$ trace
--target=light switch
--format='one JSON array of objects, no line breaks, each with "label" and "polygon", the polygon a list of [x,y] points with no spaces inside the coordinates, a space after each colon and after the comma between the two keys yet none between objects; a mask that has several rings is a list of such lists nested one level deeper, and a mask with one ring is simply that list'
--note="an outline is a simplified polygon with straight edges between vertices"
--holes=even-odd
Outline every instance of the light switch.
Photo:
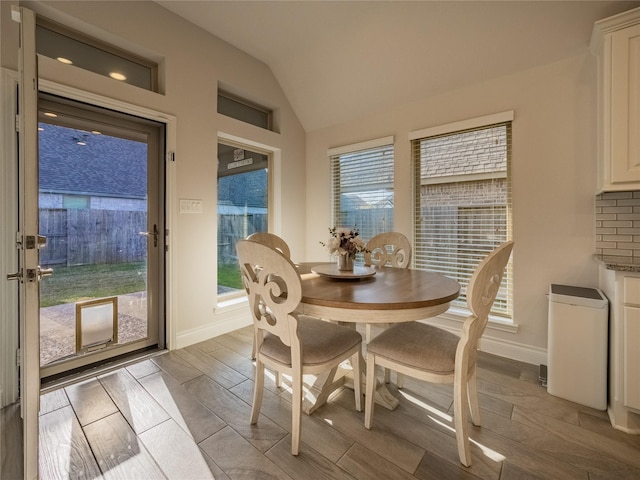
[{"label": "light switch", "polygon": [[198,199],[180,199],[180,213],[202,213],[203,209],[203,201]]}]

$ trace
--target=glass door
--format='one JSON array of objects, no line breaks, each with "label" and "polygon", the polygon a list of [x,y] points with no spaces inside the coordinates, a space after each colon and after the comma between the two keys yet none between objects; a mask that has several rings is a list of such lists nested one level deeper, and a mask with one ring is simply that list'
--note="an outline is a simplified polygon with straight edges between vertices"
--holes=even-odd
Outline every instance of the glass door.
[{"label": "glass door", "polygon": [[164,128],[158,123],[41,93],[38,105],[39,172],[38,179],[39,235],[47,245],[40,249],[40,266],[46,272],[51,269],[53,274],[43,279],[40,285],[40,355],[41,377],[53,377],[122,355],[164,345],[164,303],[163,286],[165,230],[163,216],[163,174]]}]

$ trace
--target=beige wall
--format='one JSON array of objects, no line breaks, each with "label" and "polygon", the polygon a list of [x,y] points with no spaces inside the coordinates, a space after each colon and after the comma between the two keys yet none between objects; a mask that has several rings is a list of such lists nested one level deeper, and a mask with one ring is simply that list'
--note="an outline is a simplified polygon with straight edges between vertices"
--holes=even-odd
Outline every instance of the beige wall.
[{"label": "beige wall", "polygon": [[[160,60],[164,74],[163,95],[147,92],[78,70],[69,76],[69,68],[47,60],[41,66],[41,77],[172,115],[176,117],[176,198],[202,198],[204,207],[203,215],[181,215],[172,210],[175,225],[171,247],[176,269],[171,281],[175,300],[175,346],[181,346],[226,329],[226,310],[217,308],[215,290],[216,246],[216,175],[215,152],[218,133],[247,138],[280,152],[275,167],[275,231],[288,239],[294,258],[302,260],[326,260],[327,254],[317,241],[325,239],[330,220],[328,148],[390,135],[396,136],[396,229],[411,235],[411,199],[408,131],[514,109],[513,156],[515,316],[518,332],[489,331],[483,348],[536,363],[543,363],[546,351],[547,301],[545,294],[551,282],[597,287],[597,267],[591,257],[594,250],[595,136],[596,62],[587,49],[587,37],[583,54],[570,59],[439,96],[419,98],[413,105],[398,105],[395,109],[346,124],[305,134],[268,67],[218,39],[171,14],[154,3],[116,2],[38,2],[25,4],[42,13]],[[218,82],[277,110],[280,134],[265,131],[215,114]],[[2,2],[2,64],[15,69],[16,28],[7,25],[8,2]],[[460,324],[444,322],[455,329]]]},{"label": "beige wall", "polygon": [[[395,229],[412,235],[412,204],[408,132],[512,109],[516,115],[513,124],[513,209],[515,322],[518,326],[517,333],[492,330],[487,332],[483,348],[536,363],[545,363],[547,331],[547,300],[545,294],[550,283],[597,287],[597,267],[592,258],[594,251],[594,204],[596,164],[596,60],[587,50],[586,37],[584,53],[577,57],[439,96],[420,98],[413,105],[398,105],[395,109],[343,125],[307,133],[307,218],[315,220],[307,222],[308,259],[324,258],[325,253],[316,240],[324,239],[330,221],[329,200],[329,169],[326,149],[390,135],[395,137],[396,180],[395,201]],[[455,322],[441,322],[454,328],[460,328]]]},{"label": "beige wall", "polygon": [[[304,132],[281,89],[267,66],[226,43],[181,19],[153,2],[23,2],[25,6],[51,18],[160,61],[163,80],[161,84],[162,94],[150,92],[44,58],[40,64],[40,78],[164,113],[175,117],[175,204],[181,198],[203,200],[203,214],[180,214],[175,210],[170,212],[174,225],[169,246],[175,269],[170,280],[173,314],[173,347],[179,347],[227,330],[242,312],[247,319],[246,311],[229,310],[217,305],[216,288],[216,197],[217,139],[219,134],[250,140],[256,144],[272,148],[275,152],[274,181],[277,188],[274,230],[290,241],[293,255],[301,257],[304,243],[304,186],[300,179],[305,178],[304,147]],[[279,133],[270,132],[217,114],[217,88],[219,82],[239,93],[276,111]],[[2,35],[2,52],[8,52],[5,66],[16,68],[9,54],[17,49],[17,30],[3,28]],[[3,2],[3,23],[7,5]]]}]

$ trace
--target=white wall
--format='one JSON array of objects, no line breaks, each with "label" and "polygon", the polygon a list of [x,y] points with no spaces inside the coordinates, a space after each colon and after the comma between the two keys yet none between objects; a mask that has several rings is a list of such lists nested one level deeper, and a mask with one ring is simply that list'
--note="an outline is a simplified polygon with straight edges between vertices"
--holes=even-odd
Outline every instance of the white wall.
[{"label": "white wall", "polygon": [[[39,74],[42,79],[167,114],[175,118],[175,135],[170,141],[176,154],[174,199],[202,199],[203,214],[179,214],[175,209],[169,213],[174,220],[169,244],[174,270],[171,274],[169,295],[173,295],[173,348],[184,346],[232,328],[231,320],[238,318],[238,312],[217,306],[216,285],[217,216],[216,211],[217,141],[219,135],[250,141],[275,152],[274,181],[276,186],[275,231],[290,241],[293,255],[303,256],[304,234],[304,185],[298,179],[305,178],[304,147],[304,132],[281,89],[267,66],[228,44],[185,21],[153,2],[58,2],[47,2],[22,2],[25,6],[47,17],[160,62],[161,93],[148,92],[47,58],[40,58]],[[275,110],[278,133],[265,130],[217,114],[217,95],[219,82],[239,94]],[[16,69],[13,51],[17,51],[17,29],[2,29],[3,66]],[[8,2],[3,2],[3,13],[8,11]]]},{"label": "white wall", "polygon": [[[514,321],[519,326],[516,333],[494,330],[487,331],[483,349],[534,363],[546,363],[547,325],[547,300],[545,294],[550,283],[597,287],[597,266],[593,259],[595,240],[594,204],[596,165],[596,60],[587,50],[588,38],[585,38],[585,52],[580,56],[435,97],[418,98],[413,105],[398,105],[395,109],[343,125],[307,133],[307,218],[312,220],[307,222],[307,255],[309,259],[325,258],[326,254],[316,240],[324,240],[330,222],[329,175],[327,149],[390,135],[395,137],[396,184],[395,197],[395,229],[412,237],[412,204],[408,132],[503,111],[514,110],[512,170],[513,174],[514,302]],[[443,321],[444,325],[459,328],[459,324]]]}]

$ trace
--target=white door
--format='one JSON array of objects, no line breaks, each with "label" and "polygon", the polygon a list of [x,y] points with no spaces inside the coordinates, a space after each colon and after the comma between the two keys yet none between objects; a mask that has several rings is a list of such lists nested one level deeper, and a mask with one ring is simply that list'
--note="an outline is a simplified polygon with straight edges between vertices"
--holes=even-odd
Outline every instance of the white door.
[{"label": "white door", "polygon": [[37,61],[35,43],[35,15],[29,9],[14,7],[12,11],[12,18],[20,23],[18,144],[19,152],[18,182],[19,196],[19,231],[17,237],[20,258],[17,276],[20,283],[19,292],[20,370],[20,387],[21,409],[23,421],[23,455],[24,479],[38,479],[38,424],[40,379],[39,370],[39,284],[41,273],[39,265],[38,216],[37,194],[38,184],[38,155],[37,110],[38,94]]}]

